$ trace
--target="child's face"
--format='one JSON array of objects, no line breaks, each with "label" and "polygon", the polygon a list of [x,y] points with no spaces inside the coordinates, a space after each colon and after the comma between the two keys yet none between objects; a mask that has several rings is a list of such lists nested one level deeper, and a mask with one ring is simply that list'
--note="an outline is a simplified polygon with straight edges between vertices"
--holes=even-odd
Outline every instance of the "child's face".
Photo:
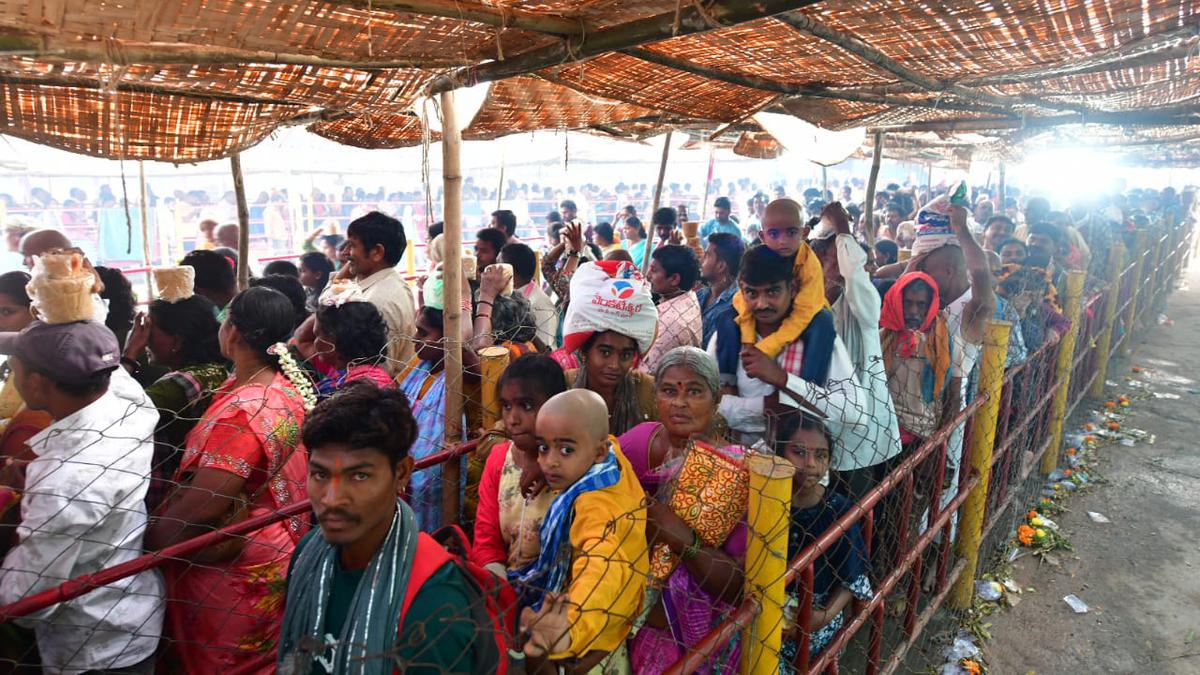
[{"label": "child's face", "polygon": [[538,415],[536,423],[536,439],[538,446],[538,464],[549,489],[562,490],[577,482],[593,465],[603,460],[607,452],[607,438],[591,438],[581,430],[578,421],[569,419],[566,415],[542,413]]},{"label": "child's face", "polygon": [[761,235],[764,244],[777,254],[784,257],[790,257],[796,254],[802,242],[802,231],[801,224],[782,214],[774,212],[768,212],[764,217]]},{"label": "child's face", "polygon": [[828,472],[831,460],[830,449],[825,437],[820,431],[809,429],[799,429],[787,440],[782,455],[796,467],[792,488],[797,492],[814,489]]},{"label": "child's face", "polygon": [[502,416],[508,434],[518,449],[529,452],[537,449],[536,432],[536,420],[538,411],[547,399],[524,380],[514,379],[505,381],[499,392]]}]

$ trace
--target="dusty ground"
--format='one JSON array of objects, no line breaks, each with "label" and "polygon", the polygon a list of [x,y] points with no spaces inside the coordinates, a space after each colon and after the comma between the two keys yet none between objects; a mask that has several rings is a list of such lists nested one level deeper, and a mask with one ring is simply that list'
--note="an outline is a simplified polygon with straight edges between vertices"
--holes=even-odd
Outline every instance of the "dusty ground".
[{"label": "dusty ground", "polygon": [[[983,648],[992,673],[999,675],[1103,673],[1200,674],[1200,443],[1200,264],[1193,264],[1187,287],[1170,295],[1166,312],[1175,324],[1149,328],[1128,358],[1117,362],[1108,379],[1121,385],[1108,390],[1111,396],[1131,391],[1123,378],[1132,376],[1149,383],[1154,391],[1179,397],[1136,401],[1124,425],[1155,433],[1157,442],[1133,447],[1113,446],[1100,449],[1099,473],[1109,481],[1067,501],[1069,511],[1056,518],[1076,548],[1062,555],[1059,568],[1025,556],[1015,563],[1015,578],[1020,586],[1036,588],[1036,592],[1023,594],[1018,605],[991,617],[993,639]],[[1075,614],[1061,598],[1074,593],[1091,607],[1089,614]],[[1111,524],[1094,524],[1086,512],[1099,512],[1111,520]],[[1134,375],[1131,364],[1149,369]]]}]

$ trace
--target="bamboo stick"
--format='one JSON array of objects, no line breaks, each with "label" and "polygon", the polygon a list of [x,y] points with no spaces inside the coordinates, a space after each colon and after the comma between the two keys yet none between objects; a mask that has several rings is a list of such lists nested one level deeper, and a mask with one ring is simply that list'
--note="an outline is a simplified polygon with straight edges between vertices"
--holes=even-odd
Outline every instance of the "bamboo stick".
[{"label": "bamboo stick", "polygon": [[[461,261],[462,257],[461,150],[461,133],[455,109],[453,92],[443,92],[441,97],[444,200],[443,208],[445,257],[443,262],[444,316],[443,339],[445,359],[445,442],[448,447],[462,442],[463,391],[462,356],[463,343],[462,322],[462,282]],[[443,520],[446,525],[458,522],[459,516],[460,463],[452,460],[443,466]]]},{"label": "bamboo stick", "polygon": [[832,28],[806,14],[793,12],[779,15],[779,20],[802,32],[828,42],[857,56],[886,72],[932,93],[950,93],[962,99],[986,103],[1005,108],[1027,101],[1034,102],[1038,106],[1053,110],[1067,110],[1078,111],[1085,110],[1086,106],[1054,101],[1047,101],[1034,97],[1016,97],[995,95],[948,81],[940,81],[901,64],[855,36]]},{"label": "bamboo stick", "polygon": [[41,58],[59,58],[68,60],[119,64],[170,65],[247,64],[251,63],[350,68],[366,70],[408,68],[451,67],[462,63],[461,59],[435,58],[425,55],[418,57],[379,59],[332,58],[320,55],[232,48],[181,42],[120,42],[116,48],[106,41],[69,41],[56,39],[46,36],[0,30],[0,53]]},{"label": "bamboo stick", "polygon": [[1119,112],[1095,111],[1085,114],[1071,114],[1015,119],[987,119],[965,118],[916,122],[902,125],[875,127],[869,130],[882,129],[895,132],[960,132],[1014,129],[1041,128],[1077,124],[1099,124],[1141,126],[1189,126],[1197,124],[1194,110],[1188,111],[1181,107],[1177,108]]},{"label": "bamboo stick", "polygon": [[730,84],[797,97],[812,97],[900,106],[930,108],[1005,115],[1014,115],[1005,107],[942,100],[936,96],[927,100],[918,100],[861,92],[851,89],[836,89],[815,85],[801,85],[789,84],[747,74],[731,72],[699,64],[646,49],[627,49],[624,53],[644,61]]},{"label": "bamboo stick", "polygon": [[140,200],[140,216],[143,241],[143,255],[146,268],[146,287],[149,300],[156,296],[153,281],[151,249],[149,240],[147,184],[144,161],[139,160]]},{"label": "bamboo stick", "polygon": [[873,248],[875,243],[874,208],[878,176],[880,170],[884,140],[884,132],[876,131],[873,135],[874,143],[872,161],[867,188],[865,205],[865,237],[868,244]]},{"label": "bamboo stick", "polygon": [[240,159],[240,153],[235,153],[230,156],[239,225],[238,258],[238,268],[237,273],[239,290],[245,290],[249,284],[249,242],[250,238],[249,225],[249,213],[244,186],[243,174]]},{"label": "bamboo stick", "polygon": [[598,30],[576,39],[558,41],[553,44],[528,51],[508,59],[459,69],[446,78],[440,79],[431,84],[429,91],[435,93],[480,82],[492,81],[530,72],[670,38],[696,34],[797,9],[815,4],[819,0],[763,0],[753,3],[736,0],[715,0],[702,9],[699,4],[684,4],[678,12],[674,9],[649,17]]},{"label": "bamboo stick", "polygon": [[[651,221],[660,206],[663,186],[673,130],[669,129],[664,137],[663,149],[651,211]],[[654,234],[653,229],[649,234],[648,244],[643,248],[643,258],[639,266],[643,274],[647,274],[654,241]]]},{"label": "bamboo stick", "polygon": [[378,11],[387,10],[465,20],[501,27],[514,28],[558,35],[575,35],[584,31],[584,22],[555,15],[527,11],[512,7],[499,8],[471,2],[459,2],[443,0],[332,0],[333,3]]}]

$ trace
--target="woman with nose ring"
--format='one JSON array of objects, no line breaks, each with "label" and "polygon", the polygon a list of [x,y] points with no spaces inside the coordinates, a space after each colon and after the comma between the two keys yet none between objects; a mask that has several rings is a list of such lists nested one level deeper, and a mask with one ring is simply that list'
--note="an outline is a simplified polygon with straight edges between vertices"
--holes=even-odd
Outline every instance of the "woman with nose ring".
[{"label": "woman with nose ring", "polygon": [[[719,454],[721,463],[744,475],[741,461],[746,449],[726,442],[717,410],[721,395],[717,363],[702,349],[680,346],[665,354],[656,368],[655,387],[656,422],[643,422],[620,437],[619,442],[648,496],[656,497],[648,508],[647,536],[651,550],[662,553],[664,544],[678,562],[662,585],[661,594],[650,607],[644,625],[631,642],[631,660],[634,673],[659,674],[689,651],[739,602],[746,542],[745,493],[732,488],[721,495],[720,510],[736,514],[739,521],[719,546],[709,546],[672,506],[668,495],[684,481],[683,462],[700,446],[694,442],[703,439],[704,451]],[[725,672],[738,662],[739,649],[736,640],[702,667],[701,673]],[[737,480],[721,480],[722,484],[737,485]]]}]

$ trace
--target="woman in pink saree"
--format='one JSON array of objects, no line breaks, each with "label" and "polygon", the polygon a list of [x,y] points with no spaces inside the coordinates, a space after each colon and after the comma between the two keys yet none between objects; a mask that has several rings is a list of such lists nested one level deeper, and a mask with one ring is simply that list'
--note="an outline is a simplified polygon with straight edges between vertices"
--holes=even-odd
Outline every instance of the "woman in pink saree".
[{"label": "woman in pink saree", "polygon": [[[745,524],[746,494],[731,487],[747,483],[730,478],[745,471],[740,462],[745,449],[724,442],[718,430],[719,375],[716,364],[704,351],[691,347],[679,347],[664,355],[656,368],[655,391],[658,421],[638,424],[619,438],[620,444],[648,496],[657,496],[648,510],[647,535],[652,552],[652,576],[661,569],[659,558],[669,549],[673,567],[658,583],[659,591],[650,595],[645,621],[630,642],[631,669],[639,675],[658,675],[685,655],[716,625],[726,618],[740,600],[747,531]],[[686,489],[684,464],[700,444],[694,441],[704,437],[714,453],[729,459],[733,474],[713,483],[723,486],[711,505],[730,517],[727,528],[716,534],[699,525],[695,530],[672,506],[671,488]],[[736,671],[740,648],[735,640],[695,671],[704,674]],[[701,517],[711,525],[714,519],[708,514]],[[705,539],[722,543],[708,545]]]},{"label": "woman in pink saree", "polygon": [[[186,452],[174,479],[178,486],[160,509],[145,537],[148,550],[157,550],[241,520],[268,514],[306,498],[307,455],[300,441],[300,430],[313,390],[282,347],[293,324],[291,303],[279,292],[261,287],[248,289],[233,300],[220,332],[221,350],[234,364],[233,376],[214,394],[213,403],[187,438]],[[273,673],[275,660],[261,657],[275,650],[282,615],[288,565],[292,551],[307,529],[307,519],[290,518],[171,562],[164,567],[168,593],[167,627],[174,650],[172,668],[184,673],[221,673],[237,667],[241,673]],[[262,663],[260,668],[245,670],[253,663]]]}]

